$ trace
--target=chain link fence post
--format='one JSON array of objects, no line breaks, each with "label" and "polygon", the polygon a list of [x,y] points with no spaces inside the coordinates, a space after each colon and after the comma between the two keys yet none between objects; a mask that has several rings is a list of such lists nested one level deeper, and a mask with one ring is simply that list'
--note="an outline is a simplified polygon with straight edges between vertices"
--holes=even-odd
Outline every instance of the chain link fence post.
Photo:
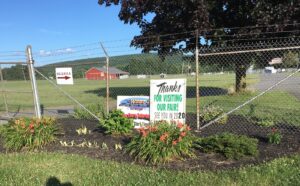
[{"label": "chain link fence post", "polygon": [[198,48],[199,40],[199,35],[198,28],[195,33],[196,35],[196,40],[195,55],[196,71],[196,80],[195,78],[196,82],[196,111],[197,116],[196,120],[197,126],[197,131],[201,130],[200,129],[200,102],[199,85],[199,46]]},{"label": "chain link fence post", "polygon": [[35,113],[36,117],[40,119],[41,117],[41,112],[39,98],[37,86],[35,74],[34,65],[33,66],[34,62],[32,55],[32,48],[29,44],[26,49],[27,59],[28,68],[30,76],[32,88],[34,104],[35,109]]},{"label": "chain link fence post", "polygon": [[101,45],[101,47],[104,53],[105,53],[106,59],[106,113],[109,114],[109,84],[110,80],[109,65],[109,57],[107,52],[104,47],[102,43],[100,43]]}]

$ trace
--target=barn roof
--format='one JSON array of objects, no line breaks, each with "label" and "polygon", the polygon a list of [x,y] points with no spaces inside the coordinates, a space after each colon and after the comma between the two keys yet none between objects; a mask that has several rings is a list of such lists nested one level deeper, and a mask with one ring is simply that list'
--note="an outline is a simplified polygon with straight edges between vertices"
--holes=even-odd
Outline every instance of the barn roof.
[{"label": "barn roof", "polygon": [[[117,67],[109,67],[109,74],[129,74],[129,73],[116,68]],[[106,72],[106,67],[105,66],[100,68],[95,68],[98,70],[104,72]]]}]

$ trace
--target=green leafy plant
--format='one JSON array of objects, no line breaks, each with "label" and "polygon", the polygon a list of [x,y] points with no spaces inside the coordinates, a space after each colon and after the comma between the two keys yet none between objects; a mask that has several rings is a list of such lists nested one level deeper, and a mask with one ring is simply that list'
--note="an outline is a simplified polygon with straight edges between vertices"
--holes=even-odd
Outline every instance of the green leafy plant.
[{"label": "green leafy plant", "polygon": [[270,127],[275,125],[274,120],[270,118],[260,118],[259,120],[258,118],[256,124],[263,127]]},{"label": "green leafy plant", "polygon": [[195,156],[192,148],[193,142],[195,138],[191,132],[189,126],[181,124],[170,124],[166,122],[159,122],[154,125],[139,129],[139,134],[133,137],[130,143],[125,146],[125,151],[127,152],[137,160],[141,160],[147,163],[161,163],[177,159],[181,159],[185,157],[185,156],[190,157]]},{"label": "green leafy plant", "polygon": [[251,119],[255,124],[260,126],[263,127],[270,127],[275,125],[274,119],[275,121],[275,119],[273,115],[268,113],[262,112],[264,113],[256,114],[254,115],[256,116],[252,116]]},{"label": "green leafy plant", "polygon": [[[205,124],[221,116],[225,113],[222,108],[221,108],[217,106],[210,106],[203,108],[202,112],[200,112],[200,120],[202,124]],[[226,115],[216,122],[218,124],[225,124],[227,122],[228,118],[228,116]]]},{"label": "green leafy plant", "polygon": [[101,120],[100,122],[100,126],[101,126],[105,129],[105,133],[110,134],[126,134],[131,133],[134,127],[133,119],[130,119],[123,116],[125,114],[120,110],[115,110],[108,114],[108,115],[106,118]]},{"label": "green leafy plant", "polygon": [[268,135],[268,139],[269,143],[278,144],[280,144],[282,137],[282,135],[278,129],[274,128],[272,128],[272,130]]},{"label": "green leafy plant", "polygon": [[86,126],[83,126],[77,129],[76,130],[77,134],[80,135],[86,135],[91,133],[91,130],[88,130]]},{"label": "green leafy plant", "polygon": [[19,150],[23,148],[27,148],[31,150],[36,148],[40,148],[44,145],[55,140],[55,135],[58,130],[56,123],[56,120],[52,118],[47,118],[45,117],[41,119],[29,118],[23,118],[12,120],[6,125],[3,128],[1,133],[4,139],[5,147],[11,150]]},{"label": "green leafy plant", "polygon": [[[74,112],[73,117],[77,119],[81,119],[94,120],[95,118],[88,112],[84,109],[80,108],[79,109],[78,107],[74,109]],[[98,117],[100,118],[104,118],[105,117],[105,113],[102,105],[98,104],[91,104],[86,107],[87,109]]]},{"label": "green leafy plant", "polygon": [[274,126],[275,124],[275,119],[273,114],[268,112],[269,111],[262,111],[258,112],[256,111],[257,105],[258,104],[250,104],[250,108],[248,113],[244,113],[247,114],[243,117],[250,118],[249,120],[253,123],[259,126],[263,127],[267,127]]},{"label": "green leafy plant", "polygon": [[257,145],[258,141],[257,139],[247,137],[247,136],[231,134],[232,133],[223,133],[221,134],[212,136],[204,138],[201,138],[197,140],[195,147],[203,151],[208,153],[213,152],[223,154],[226,158],[231,159],[239,159],[246,156],[256,156],[258,153]]}]

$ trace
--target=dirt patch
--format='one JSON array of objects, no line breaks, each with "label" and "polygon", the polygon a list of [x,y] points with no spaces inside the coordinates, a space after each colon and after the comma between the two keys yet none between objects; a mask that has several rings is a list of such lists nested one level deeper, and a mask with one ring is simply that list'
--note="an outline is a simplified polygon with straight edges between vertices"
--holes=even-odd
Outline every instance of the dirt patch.
[{"label": "dirt patch", "polygon": [[[196,157],[169,163],[163,165],[153,166],[157,168],[163,168],[175,170],[189,170],[193,171],[200,170],[217,170],[235,168],[250,164],[258,164],[262,162],[271,160],[280,157],[293,154],[300,152],[300,140],[299,138],[300,132],[299,128],[286,126],[281,124],[276,126],[283,134],[283,138],[281,144],[277,145],[269,144],[266,137],[269,130],[252,124],[244,118],[236,116],[230,116],[227,124],[223,125],[212,125],[200,133],[194,133],[198,136],[206,136],[226,131],[238,134],[244,134],[258,139],[259,156],[254,158],[246,158],[239,160],[228,160],[220,154],[208,154],[196,151]],[[57,152],[83,155],[97,159],[106,160],[110,160],[120,162],[131,163],[135,160],[122,150],[115,150],[115,144],[126,145],[130,140],[131,136],[114,136],[106,135],[97,125],[99,124],[95,121],[86,121],[67,118],[58,120],[62,132],[58,136],[58,140],[55,142],[46,146],[42,151],[51,152]],[[87,142],[97,143],[100,147],[99,148],[77,147],[65,147],[60,144],[60,141],[69,143],[73,140],[76,145],[86,141]],[[86,126],[92,132],[87,135],[78,135],[75,130],[82,126]],[[0,152],[4,153],[6,151],[0,138]],[[108,147],[107,151],[101,148],[101,147],[104,142]],[[151,165],[145,165],[141,162],[134,162],[137,164],[147,166]],[[195,116],[190,116],[188,117],[192,118]]]}]

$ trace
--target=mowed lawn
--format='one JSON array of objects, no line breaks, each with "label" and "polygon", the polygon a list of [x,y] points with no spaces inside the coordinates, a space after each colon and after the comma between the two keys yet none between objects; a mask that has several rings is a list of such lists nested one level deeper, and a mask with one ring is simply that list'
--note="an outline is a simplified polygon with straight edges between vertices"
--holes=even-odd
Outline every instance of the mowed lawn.
[{"label": "mowed lawn", "polygon": [[[103,98],[106,94],[106,82],[104,81],[77,79],[74,80],[74,85],[65,85],[59,86],[83,104],[103,103]],[[129,78],[131,79],[115,80],[110,80],[110,91],[112,99],[116,99],[116,95],[149,95],[150,78],[143,79]],[[59,106],[76,105],[71,101],[62,94],[62,93],[46,80],[38,80],[38,89],[41,103],[47,107],[55,107]],[[226,91],[229,87],[234,85],[234,74],[218,74],[214,75],[200,75],[200,86],[204,87],[201,92],[209,93],[220,92],[222,87]],[[19,107],[24,108],[28,107],[32,109],[33,105],[32,95],[29,93],[22,93],[8,92],[6,95],[10,108],[14,109]],[[31,86],[29,81],[8,81],[3,84],[5,90],[14,91],[31,92]],[[180,75],[176,76],[168,76],[168,78],[187,78],[187,96],[191,98],[195,96],[195,77],[188,77]],[[256,75],[248,76],[249,83],[258,82],[258,76]],[[1,106],[0,109],[4,110],[3,99],[1,96],[0,101]],[[151,76],[151,79],[158,79],[158,76]]]},{"label": "mowed lawn", "polygon": [[300,155],[290,157],[277,159],[257,166],[248,166],[243,168],[213,172],[209,171],[199,171],[195,172],[164,170],[148,167],[143,167],[136,165],[97,160],[75,155],[70,155],[55,153],[24,153],[19,154],[0,154],[0,185],[29,185],[33,186],[38,185],[44,185],[52,179],[52,186],[54,182],[64,184],[68,183],[81,186],[86,185],[153,185],[232,185],[300,185]]},{"label": "mowed lawn", "polygon": [[[227,95],[227,89],[233,89],[235,81],[235,75],[231,73],[229,74],[212,74],[200,75],[199,81],[200,85],[200,92],[201,96],[200,101],[201,108],[210,105],[220,106],[225,111],[229,111],[240,105],[259,93],[254,90],[236,95]],[[235,113],[246,115],[252,110],[256,114],[263,115],[264,113],[273,114],[278,122],[282,122],[300,125],[300,101],[287,92],[281,91],[272,91],[257,99],[253,102]],[[104,100],[106,93],[106,82],[81,79],[75,79],[75,85],[59,86],[84,105],[95,104],[95,103],[104,104]],[[120,80],[110,80],[110,95],[111,101],[110,108],[116,108],[116,97],[119,95],[149,95],[149,89],[150,79],[142,79],[131,78]],[[38,87],[41,103],[45,108],[58,107],[73,107],[77,105],[64,95],[46,80],[38,80]],[[15,93],[11,92],[6,94],[8,102],[9,111],[24,110],[33,110],[33,104],[32,95],[29,93]],[[195,77],[188,77],[180,75],[167,76],[167,78],[187,78],[187,112],[192,113],[196,113],[196,103]],[[19,81],[9,81],[4,84],[5,89],[13,91],[31,91],[31,86],[29,82]],[[247,75],[247,83],[249,87],[254,84],[260,81],[258,74]],[[0,109],[5,111],[3,96],[0,99]],[[158,79],[158,76],[152,76],[151,79]]]}]

